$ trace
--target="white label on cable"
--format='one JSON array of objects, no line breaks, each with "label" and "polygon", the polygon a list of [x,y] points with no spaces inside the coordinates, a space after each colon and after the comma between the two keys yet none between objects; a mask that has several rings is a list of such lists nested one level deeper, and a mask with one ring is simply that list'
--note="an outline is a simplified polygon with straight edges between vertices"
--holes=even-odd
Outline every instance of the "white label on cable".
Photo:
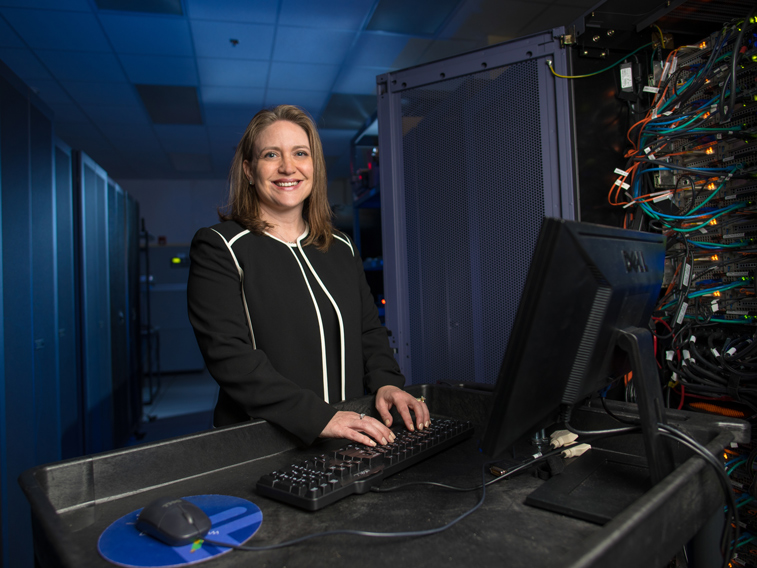
[{"label": "white label on cable", "polygon": [[711,352],[716,358],[720,357],[720,354],[716,348],[712,348],[711,351]]},{"label": "white label on cable", "polygon": [[691,359],[690,354],[691,353],[687,350],[685,348],[682,353],[683,360],[686,361],[690,360]]},{"label": "white label on cable", "polygon": [[688,287],[690,283],[691,275],[691,267],[688,263],[684,263],[684,272],[683,277],[682,284],[684,287]]},{"label": "white label on cable", "polygon": [[655,94],[659,92],[659,88],[658,87],[650,86],[644,86],[642,90],[643,90],[643,92],[651,93],[655,93]]},{"label": "white label on cable", "polygon": [[674,359],[675,353],[675,352],[671,350],[667,350],[669,351],[666,351],[666,360],[671,361]]},{"label": "white label on cable", "polygon": [[688,308],[688,304],[687,302],[683,302],[679,311],[676,318],[676,323],[680,325],[682,323],[685,316]]},{"label": "white label on cable", "polygon": [[736,233],[726,234],[721,237],[724,239],[729,239],[740,238],[744,237],[745,233],[741,232],[743,233]]},{"label": "white label on cable", "polygon": [[732,347],[726,352],[728,356],[732,356],[736,353],[736,349]]},{"label": "white label on cable", "polygon": [[667,78],[670,66],[669,62],[666,62],[663,69],[660,79],[660,84],[663,84]]},{"label": "white label on cable", "polygon": [[632,68],[630,67],[620,68],[620,74],[621,90],[629,90],[633,88],[633,83]]},{"label": "white label on cable", "polygon": [[614,173],[618,175],[620,175],[626,177],[630,174],[626,171],[619,168],[615,168]]},{"label": "white label on cable", "polygon": [[667,193],[654,198],[652,201],[656,203],[665,200],[670,200],[672,196],[672,193]]}]

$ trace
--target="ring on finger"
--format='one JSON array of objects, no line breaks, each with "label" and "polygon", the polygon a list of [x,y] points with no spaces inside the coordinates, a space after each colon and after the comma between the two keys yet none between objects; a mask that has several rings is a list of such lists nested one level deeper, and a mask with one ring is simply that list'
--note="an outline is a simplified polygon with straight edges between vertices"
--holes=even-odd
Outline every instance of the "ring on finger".
[{"label": "ring on finger", "polygon": [[359,416],[359,417],[361,420],[365,417],[365,413],[361,413]]},{"label": "ring on finger", "polygon": [[417,400],[420,402],[425,403],[425,399],[426,400],[424,396],[422,396],[416,399]]}]

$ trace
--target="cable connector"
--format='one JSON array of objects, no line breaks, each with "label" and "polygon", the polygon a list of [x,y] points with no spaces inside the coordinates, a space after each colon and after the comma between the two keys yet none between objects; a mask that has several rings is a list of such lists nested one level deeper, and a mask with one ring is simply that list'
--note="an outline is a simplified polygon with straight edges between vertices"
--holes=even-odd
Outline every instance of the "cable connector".
[{"label": "cable connector", "polygon": [[588,450],[591,449],[591,445],[587,444],[579,444],[564,450],[561,454],[563,458],[567,458],[576,457],[580,456]]},{"label": "cable connector", "polygon": [[550,435],[550,446],[555,449],[561,447],[568,445],[575,441],[578,437],[578,435],[574,433],[567,430],[557,430]]}]

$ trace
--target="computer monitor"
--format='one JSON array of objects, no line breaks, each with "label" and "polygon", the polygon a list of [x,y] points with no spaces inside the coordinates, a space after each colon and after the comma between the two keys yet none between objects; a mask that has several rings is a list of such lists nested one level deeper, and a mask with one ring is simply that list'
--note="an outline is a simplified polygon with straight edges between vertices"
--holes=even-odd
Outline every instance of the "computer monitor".
[{"label": "computer monitor", "polygon": [[482,452],[493,458],[504,457],[508,449],[518,440],[557,422],[563,408],[578,403],[609,384],[611,377],[630,368],[637,393],[646,452],[653,482],[659,481],[672,467],[656,425],[665,420],[649,322],[660,291],[664,272],[665,236],[552,218],[544,218],[494,392],[492,410],[481,446]]}]

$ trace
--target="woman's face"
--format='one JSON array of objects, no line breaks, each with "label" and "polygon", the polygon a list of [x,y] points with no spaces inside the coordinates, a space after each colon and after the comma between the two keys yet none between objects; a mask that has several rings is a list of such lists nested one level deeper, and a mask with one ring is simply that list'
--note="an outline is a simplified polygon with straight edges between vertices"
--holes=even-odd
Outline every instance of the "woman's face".
[{"label": "woman's face", "polygon": [[259,198],[262,214],[276,216],[297,211],[301,216],[304,200],[311,195],[313,179],[313,161],[307,133],[303,128],[289,121],[280,120],[275,122],[262,131],[255,144],[253,162],[245,161],[243,165],[247,178],[251,179]]}]

